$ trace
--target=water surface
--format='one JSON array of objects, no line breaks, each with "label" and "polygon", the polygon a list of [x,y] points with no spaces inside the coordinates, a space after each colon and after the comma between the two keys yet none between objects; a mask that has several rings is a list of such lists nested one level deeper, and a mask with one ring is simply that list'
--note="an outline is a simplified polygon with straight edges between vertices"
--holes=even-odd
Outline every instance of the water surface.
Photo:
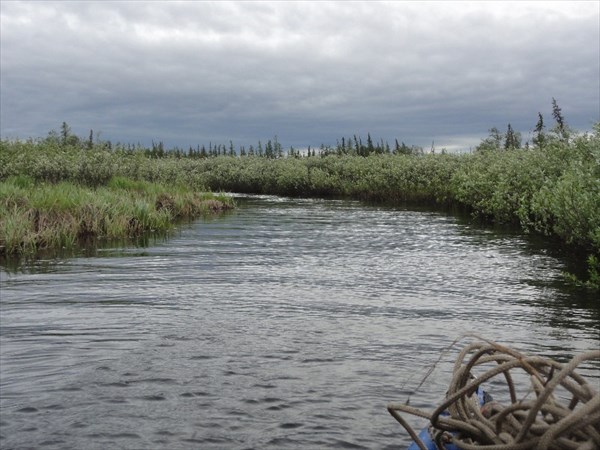
[{"label": "water surface", "polygon": [[[2,269],[0,299],[0,448],[122,449],[135,448],[205,449],[320,448],[401,448],[409,442],[404,431],[385,410],[388,402],[406,400],[444,348],[463,333],[471,331],[521,350],[563,359],[599,346],[600,312],[565,289],[561,281],[562,261],[534,249],[525,237],[476,228],[455,217],[436,212],[374,206],[349,201],[297,200],[274,197],[243,197],[234,213],[182,226],[173,236],[143,248],[104,248],[92,256],[43,261],[15,270]],[[443,398],[456,352],[449,352],[410,404],[428,408]],[[597,376],[598,368],[590,365],[588,375]]]}]

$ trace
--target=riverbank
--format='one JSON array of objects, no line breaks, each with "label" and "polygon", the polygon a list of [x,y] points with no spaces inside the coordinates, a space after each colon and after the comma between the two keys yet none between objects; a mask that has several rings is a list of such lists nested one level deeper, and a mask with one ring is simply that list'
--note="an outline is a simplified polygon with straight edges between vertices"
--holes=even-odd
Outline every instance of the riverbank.
[{"label": "riverbank", "polygon": [[[580,255],[583,265],[588,264],[589,272],[587,282],[600,288],[600,126],[596,125],[593,133],[581,135],[561,133],[545,134],[536,146],[525,148],[503,148],[487,139],[471,154],[389,153],[382,149],[365,154],[342,147],[340,152],[325,151],[320,155],[302,155],[290,149],[287,156],[258,156],[232,152],[203,157],[194,152],[184,153],[179,150],[156,152],[138,147],[112,146],[102,142],[94,144],[75,139],[74,143],[52,139],[0,142],[0,180],[27,175],[36,183],[54,184],[68,182],[94,189],[104,186],[116,178],[125,178],[132,182],[157,183],[163,186],[184,186],[193,191],[220,191],[305,197],[342,197],[399,204],[424,204],[462,209],[486,222],[513,225],[525,232],[548,236]],[[165,219],[166,212],[156,211],[152,224],[144,228],[151,230]],[[0,233],[12,224],[2,212]],[[129,234],[127,226],[121,224],[120,229]],[[154,197],[149,204],[157,203]]]},{"label": "riverbank", "polygon": [[168,186],[114,176],[105,186],[91,187],[69,181],[55,183],[41,182],[25,175],[19,175],[0,182],[0,255],[31,255],[41,250],[71,248],[82,242],[93,240],[109,240],[138,237],[146,233],[165,233],[179,221],[192,219],[201,215],[225,210],[232,207],[232,200],[224,196],[216,196],[210,193],[199,193],[180,186]]}]

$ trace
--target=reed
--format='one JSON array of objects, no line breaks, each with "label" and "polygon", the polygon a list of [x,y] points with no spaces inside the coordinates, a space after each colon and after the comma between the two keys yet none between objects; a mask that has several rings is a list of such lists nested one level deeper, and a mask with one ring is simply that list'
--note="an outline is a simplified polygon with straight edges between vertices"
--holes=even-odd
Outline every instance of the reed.
[{"label": "reed", "polygon": [[45,182],[36,183],[32,178],[21,175],[0,182],[0,254],[32,254],[39,250],[49,249],[72,248],[83,240],[133,238],[149,232],[164,233],[173,227],[176,221],[194,218],[212,211],[231,207],[231,201],[224,197],[187,191],[180,186],[171,189],[165,186],[115,177],[106,186],[93,188],[65,181],[54,184]]}]

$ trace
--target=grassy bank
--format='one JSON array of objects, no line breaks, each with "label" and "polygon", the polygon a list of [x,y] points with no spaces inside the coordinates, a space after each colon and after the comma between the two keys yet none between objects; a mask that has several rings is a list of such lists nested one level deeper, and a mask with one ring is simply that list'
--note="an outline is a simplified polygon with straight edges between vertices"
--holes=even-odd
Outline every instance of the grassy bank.
[{"label": "grassy bank", "polygon": [[[155,229],[175,217],[187,215],[168,208],[157,208],[161,192],[128,195],[129,206],[121,206],[121,200],[110,197],[116,190],[137,191],[131,187],[117,188],[118,181],[147,186],[144,191],[161,191],[163,195],[175,196],[174,186],[185,186],[194,191],[208,190],[310,197],[345,197],[384,202],[441,205],[465,209],[483,220],[514,225],[525,231],[550,236],[589,260],[590,282],[597,284],[600,254],[600,125],[592,133],[579,136],[561,128],[545,135],[538,131],[536,145],[524,148],[501,145],[497,137],[485,139],[473,154],[424,154],[420,152],[386,152],[383,145],[370,152],[352,151],[342,146],[338,152],[327,151],[309,156],[290,151],[287,156],[269,157],[235,153],[200,157],[192,152],[167,151],[159,154],[146,149],[64,140],[51,139],[0,142],[0,180],[5,180],[2,197],[2,233],[16,233],[21,227],[13,225],[15,215],[30,221],[27,228],[29,232],[36,227],[35,211],[42,209],[34,204],[33,195],[25,201],[6,199],[17,198],[30,188],[19,186],[18,177],[26,174],[33,182],[50,189],[63,190],[49,194],[61,199],[56,205],[75,195],[95,197],[99,204],[90,207],[91,197],[78,200],[80,212],[65,213],[59,208],[41,222],[60,222],[72,229],[77,224],[76,236],[85,236],[89,228],[100,237]],[[193,206],[187,206],[195,215],[201,201],[189,192],[179,194]],[[113,220],[114,210],[128,210],[123,219]],[[39,245],[50,245],[47,238],[32,239]],[[22,236],[9,241],[30,242]],[[106,217],[110,220],[93,221],[92,217]],[[149,183],[168,187],[151,189]],[[132,222],[132,212],[140,216]],[[16,244],[3,244],[7,250]]]},{"label": "grassy bank", "polygon": [[112,177],[105,186],[91,187],[68,181],[62,181],[57,183],[37,182],[29,176],[18,175],[0,182],[0,254],[11,255],[33,254],[40,250],[51,249],[71,248],[83,241],[102,239],[106,240],[138,237],[147,232],[163,233],[170,229],[176,221],[190,219],[217,210],[230,207],[230,201],[224,198],[217,198],[211,194],[202,194],[180,187],[159,185],[142,181],[134,181],[121,177]]},{"label": "grassy bank", "polygon": [[371,155],[366,157],[333,155],[298,159],[275,159],[219,157],[189,164],[199,182],[214,189],[230,191],[299,196],[334,196],[395,203],[429,204],[466,210],[483,221],[516,226],[525,232],[545,235],[561,243],[589,264],[589,281],[598,288],[600,245],[600,135],[596,133],[573,138],[570,142],[556,140],[541,148],[500,151],[485,151],[462,155]]}]

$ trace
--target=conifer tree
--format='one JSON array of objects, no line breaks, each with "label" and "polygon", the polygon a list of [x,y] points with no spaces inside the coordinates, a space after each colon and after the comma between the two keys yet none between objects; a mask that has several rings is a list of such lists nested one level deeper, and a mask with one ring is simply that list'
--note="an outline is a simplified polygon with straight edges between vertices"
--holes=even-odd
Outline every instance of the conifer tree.
[{"label": "conifer tree", "polygon": [[283,155],[281,144],[279,143],[277,135],[275,135],[273,139],[272,150],[272,157],[275,158],[281,158]]},{"label": "conifer tree", "polygon": [[542,114],[538,111],[538,121],[534,130],[535,134],[536,133],[532,140],[534,145],[539,148],[543,148],[546,141],[546,137],[544,133],[544,128],[545,128]]},{"label": "conifer tree", "polygon": [[273,144],[272,143],[270,139],[269,139],[265,147],[265,156],[268,158],[274,158]]},{"label": "conifer tree", "polygon": [[66,146],[67,142],[67,141],[71,134],[71,129],[66,122],[63,121],[62,125],[61,126],[61,143]]},{"label": "conifer tree", "polygon": [[412,153],[411,147],[410,149],[403,141],[401,144],[401,148],[400,150],[402,154],[408,155]]},{"label": "conifer tree", "polygon": [[359,143],[358,139],[356,135],[354,135],[355,150],[357,155],[361,155],[361,146]]},{"label": "conifer tree", "polygon": [[369,155],[373,153],[375,151],[371,136],[370,137],[370,133],[368,133],[367,140],[367,155]]},{"label": "conifer tree", "polygon": [[505,136],[505,140],[504,149],[507,150],[511,150],[516,148],[516,139],[514,131],[512,128],[511,124],[509,122],[507,129],[506,135]]},{"label": "conifer tree", "polygon": [[564,141],[568,141],[569,135],[569,130],[560,108],[555,98],[553,96],[552,100],[553,116],[556,122],[556,131],[560,139]]},{"label": "conifer tree", "polygon": [[552,100],[553,114],[553,116],[557,124],[558,131],[562,133],[564,131],[565,125],[564,117],[562,115],[561,109],[558,105],[556,100],[553,96]]}]

